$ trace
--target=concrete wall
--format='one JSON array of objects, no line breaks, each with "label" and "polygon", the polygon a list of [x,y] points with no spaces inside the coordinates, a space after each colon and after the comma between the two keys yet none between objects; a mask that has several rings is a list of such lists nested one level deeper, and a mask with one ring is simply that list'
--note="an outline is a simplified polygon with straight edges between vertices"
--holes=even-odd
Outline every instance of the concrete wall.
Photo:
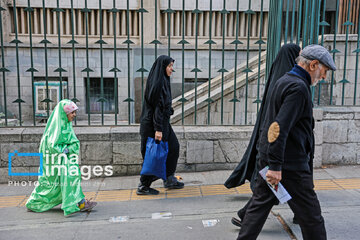
[{"label": "concrete wall", "polygon": [[[178,172],[233,169],[240,160],[245,151],[252,132],[252,126],[239,126],[205,127],[199,126],[174,127],[176,133],[180,143],[180,156],[177,169]],[[138,133],[139,126],[120,126],[118,127],[75,127],[75,131],[81,143],[81,151],[80,155],[81,165],[99,165],[104,166],[109,165],[113,166],[114,175],[138,175],[140,171],[142,160],[140,152],[140,137]],[[323,165],[334,164],[342,165],[349,164],[360,164],[360,107],[329,107],[325,108],[314,109],[314,116],[316,120],[315,129],[316,148],[314,166],[319,167]],[[44,128],[38,127],[31,127],[27,128],[0,128],[0,183],[9,180],[36,180],[36,177],[8,177],[8,153],[17,150],[21,152],[37,152]],[[15,158],[12,163],[12,172],[38,172],[39,159],[28,159]]]}]

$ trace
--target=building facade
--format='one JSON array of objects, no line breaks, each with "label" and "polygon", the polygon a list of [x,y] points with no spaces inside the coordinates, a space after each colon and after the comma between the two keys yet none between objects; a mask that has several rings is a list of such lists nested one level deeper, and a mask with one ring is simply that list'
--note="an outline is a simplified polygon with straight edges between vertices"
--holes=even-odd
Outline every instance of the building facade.
[{"label": "building facade", "polygon": [[[100,1],[72,0],[63,1],[57,6],[57,1],[25,0],[1,0],[2,40],[2,68],[7,68],[2,73],[0,100],[3,112],[7,108],[7,117],[20,120],[23,125],[33,125],[33,119],[38,125],[49,114],[59,100],[63,98],[74,99],[79,106],[78,121],[84,124],[123,124],[134,123],[138,121],[147,74],[157,56],[167,54],[175,59],[175,72],[172,78],[173,98],[179,98],[201,84],[210,82],[224,73],[218,70],[224,69],[228,72],[235,71],[237,67],[258,56],[260,52],[266,52],[269,24],[269,8],[270,0],[240,1],[233,0],[195,1],[154,0],[150,1],[118,1],[104,0]],[[355,23],[348,28],[348,34],[357,34],[360,0],[350,1],[351,15],[347,8],[349,1],[340,1],[337,9],[337,1],[327,1],[325,6],[320,5],[323,12],[321,18],[329,23],[330,27],[324,28],[324,34],[346,34],[345,21],[351,21]],[[283,39],[297,38],[297,24],[304,25],[304,21],[299,23],[299,1],[284,1],[283,10],[283,21],[287,20],[289,24],[283,24]],[[257,104],[252,101],[259,99],[258,88],[262,92],[265,80],[263,73],[259,81],[252,80],[253,86],[249,94],[245,94],[244,88],[238,90],[239,103],[236,103],[239,112],[244,104],[241,99],[249,98],[251,120],[238,119],[237,124],[252,124],[256,116]],[[227,109],[232,109],[233,104],[228,98],[226,102]],[[233,116],[229,116],[227,122],[231,123]],[[259,39],[264,42],[259,48]],[[209,86],[209,92],[215,90]],[[187,120],[188,125],[194,123]],[[286,7],[286,2],[292,3]]]}]

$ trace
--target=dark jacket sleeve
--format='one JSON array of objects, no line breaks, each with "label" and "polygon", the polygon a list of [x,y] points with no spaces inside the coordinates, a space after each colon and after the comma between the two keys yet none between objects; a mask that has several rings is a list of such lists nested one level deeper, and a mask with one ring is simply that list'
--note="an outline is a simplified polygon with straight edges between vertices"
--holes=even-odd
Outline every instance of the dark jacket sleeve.
[{"label": "dark jacket sleeve", "polygon": [[155,109],[153,117],[154,130],[157,131],[162,132],[164,115],[165,103],[164,101],[163,90],[160,95],[160,98],[158,103]]},{"label": "dark jacket sleeve", "polygon": [[315,134],[314,136],[315,121],[313,117],[312,120],[312,133],[311,137],[312,139],[312,143],[310,155],[310,159],[309,166],[312,173],[313,171],[313,163],[314,159],[315,147]]},{"label": "dark jacket sleeve", "polygon": [[306,100],[305,95],[300,88],[296,87],[287,91],[284,95],[283,101],[273,123],[272,122],[268,130],[268,139],[269,143],[267,154],[268,152],[269,169],[275,171],[281,171],[284,160],[284,156],[286,144],[289,133],[292,128],[297,122],[301,116],[304,109],[305,104]]}]

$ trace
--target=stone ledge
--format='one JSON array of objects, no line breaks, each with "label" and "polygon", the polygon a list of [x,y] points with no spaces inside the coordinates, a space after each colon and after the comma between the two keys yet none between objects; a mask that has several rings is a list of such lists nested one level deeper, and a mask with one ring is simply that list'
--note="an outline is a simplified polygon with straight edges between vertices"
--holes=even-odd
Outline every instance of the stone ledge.
[{"label": "stone ledge", "polygon": [[359,113],[360,111],[360,106],[323,106],[325,107],[320,107],[316,109],[322,109],[324,113],[334,113],[339,114],[348,113],[352,113],[356,112]]},{"label": "stone ledge", "polygon": [[323,113],[324,115],[323,110],[322,108],[314,108],[313,111],[313,116],[315,120],[315,121],[319,121],[323,120]]},{"label": "stone ledge", "polygon": [[0,128],[0,142],[18,142],[22,141],[22,134],[25,129],[26,128]]},{"label": "stone ledge", "polygon": [[45,127],[28,127],[30,128],[25,128],[23,132],[22,133],[22,141],[25,142],[39,142],[40,144],[41,138],[45,129]]},{"label": "stone ledge", "polygon": [[141,138],[139,132],[139,125],[132,125],[130,126],[126,126],[112,127],[110,132],[112,141],[140,141]]},{"label": "stone ledge", "polygon": [[347,113],[341,113],[343,114],[336,113],[326,112],[325,114],[324,112],[323,120],[353,120],[354,118],[354,114],[353,112]]},{"label": "stone ledge", "polygon": [[87,127],[74,127],[74,130],[76,135],[80,141],[109,141],[111,138],[111,127],[106,126],[102,127],[91,127],[85,126]]},{"label": "stone ledge", "polygon": [[190,126],[186,126],[185,128],[184,126],[185,135],[184,139],[190,140],[194,139],[199,140],[201,139],[206,140],[211,140],[232,139],[238,139],[240,140],[245,139],[249,139],[251,136],[253,128],[253,126]]},{"label": "stone ledge", "polygon": [[[236,139],[245,140],[251,137],[253,126],[177,126],[173,126],[174,131],[179,139],[195,140],[200,139],[208,140],[231,139]],[[133,125],[129,126],[119,126],[115,127],[105,126],[101,127],[97,126],[74,126],[74,130],[76,135],[80,141],[140,141],[141,138],[139,132],[139,125]],[[30,127],[28,128],[0,128],[0,142],[40,142],[43,133],[45,128],[43,127]]]}]

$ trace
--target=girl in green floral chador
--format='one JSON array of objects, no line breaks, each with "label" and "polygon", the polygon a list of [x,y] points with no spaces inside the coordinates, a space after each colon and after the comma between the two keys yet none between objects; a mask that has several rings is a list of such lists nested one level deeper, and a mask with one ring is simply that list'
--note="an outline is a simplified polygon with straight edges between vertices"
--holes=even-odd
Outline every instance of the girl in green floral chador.
[{"label": "girl in green floral chador", "polygon": [[36,212],[43,212],[51,209],[60,204],[65,216],[80,211],[89,211],[96,206],[96,202],[85,200],[81,185],[81,175],[78,163],[78,157],[80,144],[74,132],[71,121],[76,117],[76,111],[78,108],[74,102],[64,99],[57,104],[48,121],[43,135],[40,144],[39,152],[43,154],[43,175],[38,178],[39,185],[36,186],[26,204],[27,209]]}]

